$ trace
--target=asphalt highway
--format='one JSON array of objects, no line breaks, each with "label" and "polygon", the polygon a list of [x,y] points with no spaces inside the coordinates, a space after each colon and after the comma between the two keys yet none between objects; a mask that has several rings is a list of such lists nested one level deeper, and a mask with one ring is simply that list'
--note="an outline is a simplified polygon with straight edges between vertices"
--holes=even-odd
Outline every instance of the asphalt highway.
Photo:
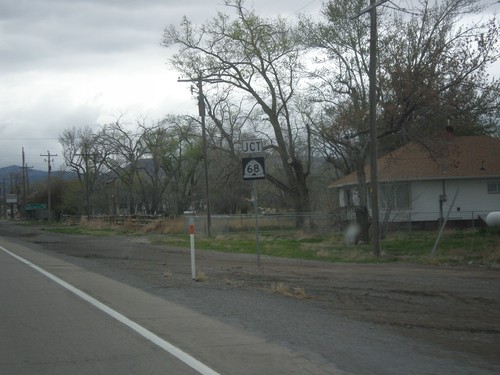
[{"label": "asphalt highway", "polygon": [[32,250],[26,246],[0,238],[0,374],[8,375],[41,374],[198,374],[341,374],[331,364],[316,362],[289,349],[202,315],[194,311],[132,287],[85,270],[77,266]]}]

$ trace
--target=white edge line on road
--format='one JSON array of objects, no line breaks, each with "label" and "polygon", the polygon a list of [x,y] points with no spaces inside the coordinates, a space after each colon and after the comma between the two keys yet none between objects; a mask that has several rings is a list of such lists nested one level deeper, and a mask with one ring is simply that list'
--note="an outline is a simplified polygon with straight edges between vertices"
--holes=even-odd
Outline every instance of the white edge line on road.
[{"label": "white edge line on road", "polygon": [[218,373],[180,349],[133,321],[87,294],[68,283],[31,262],[13,253],[0,245],[1,250],[25,264],[29,266],[45,276],[107,314],[118,321],[124,324],[145,338],[169,353],[203,375],[219,375]]}]

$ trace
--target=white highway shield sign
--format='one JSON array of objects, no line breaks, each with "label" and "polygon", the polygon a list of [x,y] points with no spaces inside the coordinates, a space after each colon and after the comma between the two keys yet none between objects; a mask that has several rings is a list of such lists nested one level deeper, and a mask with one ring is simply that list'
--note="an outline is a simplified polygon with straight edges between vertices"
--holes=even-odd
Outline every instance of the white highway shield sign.
[{"label": "white highway shield sign", "polygon": [[242,158],[243,180],[250,180],[265,179],[265,157],[255,157],[253,158]]}]

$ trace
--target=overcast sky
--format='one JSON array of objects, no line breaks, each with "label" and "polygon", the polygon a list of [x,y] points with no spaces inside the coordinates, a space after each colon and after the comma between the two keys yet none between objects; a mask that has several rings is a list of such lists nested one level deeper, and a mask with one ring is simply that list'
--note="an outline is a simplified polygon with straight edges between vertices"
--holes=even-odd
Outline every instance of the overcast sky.
[{"label": "overcast sky", "polygon": [[[44,170],[47,166],[40,154],[57,154],[53,164],[56,169],[63,163],[62,152],[57,138],[65,128],[88,125],[97,130],[98,125],[113,121],[119,115],[132,124],[142,116],[156,121],[168,113],[196,113],[196,107],[186,85],[177,82],[178,74],[169,70],[166,64],[170,51],[161,45],[163,29],[170,24],[178,24],[184,15],[195,22],[202,23],[216,15],[216,10],[225,10],[220,0],[0,0],[0,166],[21,165],[21,151],[24,146],[27,165]],[[247,0],[246,4],[262,15],[294,16],[298,12],[318,15],[323,0]]]}]

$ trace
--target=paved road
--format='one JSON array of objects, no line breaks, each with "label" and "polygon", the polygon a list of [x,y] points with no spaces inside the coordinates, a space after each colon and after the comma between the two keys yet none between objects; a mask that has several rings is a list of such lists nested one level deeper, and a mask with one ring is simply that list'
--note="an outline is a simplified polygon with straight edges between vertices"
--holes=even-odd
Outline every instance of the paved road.
[{"label": "paved road", "polygon": [[0,374],[7,374],[150,374],[196,374],[192,368],[170,355],[160,348],[121,324],[114,319],[46,277],[1,250],[0,255]]},{"label": "paved road", "polygon": [[331,364],[314,361],[284,346],[277,345],[239,329],[226,325],[185,308],[126,285],[87,271],[74,265],[32,250],[25,245],[15,244],[0,237],[0,375],[43,374],[172,374],[340,374]]}]

